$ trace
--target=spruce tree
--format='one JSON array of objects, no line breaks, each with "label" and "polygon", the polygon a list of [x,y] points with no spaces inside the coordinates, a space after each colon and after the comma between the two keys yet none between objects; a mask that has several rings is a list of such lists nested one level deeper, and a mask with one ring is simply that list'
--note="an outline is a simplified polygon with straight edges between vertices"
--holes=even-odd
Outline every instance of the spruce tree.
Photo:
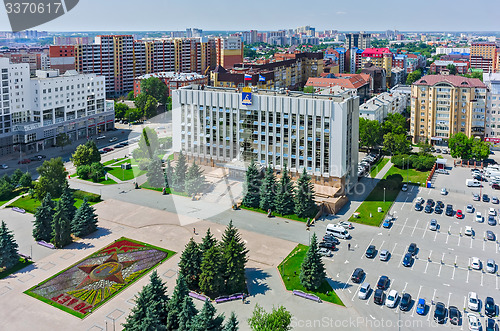
[{"label": "spruce tree", "polygon": [[295,214],[300,217],[314,217],[317,211],[317,207],[314,200],[314,188],[311,182],[311,177],[309,176],[304,168],[302,175],[298,179],[296,184],[295,199]]},{"label": "spruce tree", "polygon": [[219,331],[222,329],[222,325],[224,321],[224,315],[215,316],[216,310],[209,300],[206,300],[201,311],[198,314],[193,320],[191,328],[191,331]]},{"label": "spruce tree", "polygon": [[73,220],[74,217],[77,209],[75,206],[76,201],[72,192],[68,185],[63,188],[63,191],[61,196],[60,199],[69,213],[70,220]]},{"label": "spruce tree", "polygon": [[79,209],[78,209],[72,222],[72,231],[74,235],[78,237],[82,237],[87,235],[97,230],[97,223],[98,221],[96,213],[95,215],[95,210],[88,202],[86,196],[83,202]]},{"label": "spruce tree", "polygon": [[308,290],[317,290],[321,285],[325,279],[326,275],[324,266],[321,255],[319,254],[318,249],[317,238],[315,232],[313,234],[310,245],[301,266],[300,277],[301,284]]},{"label": "spruce tree", "polygon": [[148,305],[146,308],[146,312],[145,316],[140,322],[140,328],[136,330],[147,331],[162,331],[166,330],[166,328],[161,322],[159,317],[159,313],[157,310],[155,305]]},{"label": "spruce tree", "polygon": [[178,331],[192,331],[193,329],[192,327],[193,321],[196,316],[198,312],[194,305],[193,301],[192,301],[191,297],[187,296],[185,296],[181,306],[181,309],[179,315],[179,326],[177,330]]},{"label": "spruce tree", "polygon": [[204,253],[217,244],[217,240],[215,238],[212,234],[210,230],[210,228],[208,228],[205,236],[202,240],[202,242],[199,246],[203,258]]},{"label": "spruce tree", "polygon": [[201,262],[202,254],[200,249],[197,243],[191,238],[189,242],[187,243],[183,252],[180,259],[179,265],[179,273],[183,274],[187,285],[190,290],[196,291],[198,288],[199,277],[201,270]]},{"label": "spruce tree", "polygon": [[165,178],[165,187],[168,188],[172,187],[173,176],[174,170],[171,164],[171,160],[169,159],[168,159],[164,174]]},{"label": "spruce tree", "polygon": [[57,248],[61,248],[67,245],[72,242],[71,231],[71,223],[70,212],[68,209],[67,204],[65,204],[62,198],[57,201],[54,211],[54,215],[52,225],[53,232],[52,233],[52,242]]},{"label": "spruce tree", "polygon": [[228,295],[245,291],[246,287],[245,266],[248,260],[248,250],[238,231],[233,225],[231,220],[226,228],[221,240],[222,260],[222,265],[225,284],[225,291]]},{"label": "spruce tree", "polygon": [[273,210],[275,209],[276,189],[276,180],[272,167],[268,166],[265,173],[260,192],[260,208],[266,211],[269,209]]},{"label": "spruce tree", "polygon": [[278,192],[276,198],[276,210],[279,214],[284,215],[289,215],[294,213],[294,193],[293,184],[287,170],[286,164],[279,182],[278,188]]},{"label": "spruce tree", "polygon": [[173,176],[173,186],[174,190],[180,192],[184,192],[185,190],[185,183],[187,167],[186,158],[182,151],[182,149],[179,154],[175,169]]},{"label": "spruce tree", "polygon": [[233,310],[229,318],[224,326],[223,331],[238,331],[238,325],[239,323]]},{"label": "spruce tree", "polygon": [[254,160],[252,160],[246,172],[246,177],[245,181],[244,188],[245,195],[243,199],[242,204],[248,207],[258,208],[260,204],[260,188],[261,184],[260,175]]},{"label": "spruce tree", "polygon": [[200,192],[205,182],[205,177],[200,167],[193,161],[191,167],[187,170],[185,182],[185,191],[190,195],[196,194]]},{"label": "spruce tree", "polygon": [[169,299],[167,293],[167,288],[165,284],[158,275],[156,270],[150,275],[150,285],[149,283],[150,291],[150,296],[151,300],[150,305],[155,305],[158,313],[159,321],[160,319],[161,324],[165,324],[168,314],[168,301]]},{"label": "spruce tree", "polygon": [[4,267],[5,269],[9,269],[14,266],[19,262],[18,246],[11,231],[7,228],[6,224],[3,220],[0,227],[0,268]]},{"label": "spruce tree", "polygon": [[161,160],[157,157],[154,157],[154,158],[150,160],[148,166],[146,175],[149,185],[153,187],[158,188],[163,187],[164,185],[165,180],[162,168]]},{"label": "spruce tree", "polygon": [[141,323],[146,317],[148,307],[151,301],[150,296],[150,292],[149,285],[143,286],[143,288],[135,298],[135,305],[132,309],[130,313],[126,318],[124,325],[123,323],[124,330],[131,331],[142,331],[142,327]]},{"label": "spruce tree", "polygon": [[184,301],[184,298],[188,296],[189,290],[187,286],[183,275],[180,272],[177,279],[176,286],[171,297],[168,302],[167,307],[167,319],[166,324],[167,330],[175,330],[179,328],[179,319],[181,311],[181,307]]},{"label": "spruce tree", "polygon": [[52,235],[52,223],[54,212],[53,210],[54,206],[50,193],[47,193],[42,201],[41,205],[36,209],[35,216],[33,232],[33,236],[36,241],[42,241],[50,242]]},{"label": "spruce tree", "polygon": [[220,295],[223,289],[224,283],[222,272],[223,271],[221,266],[222,262],[222,258],[220,249],[217,245],[211,247],[204,253],[201,266],[201,271],[199,283],[200,290],[204,293],[210,297],[214,297]]}]

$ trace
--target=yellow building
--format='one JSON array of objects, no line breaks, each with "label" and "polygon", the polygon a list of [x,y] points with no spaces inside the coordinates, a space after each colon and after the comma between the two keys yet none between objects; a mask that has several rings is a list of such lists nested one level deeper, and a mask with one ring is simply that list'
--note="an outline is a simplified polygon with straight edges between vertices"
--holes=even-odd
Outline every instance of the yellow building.
[{"label": "yellow building", "polygon": [[498,55],[499,51],[495,43],[491,42],[473,42],[471,46],[470,53],[470,64],[471,68],[481,69],[485,72],[495,72],[499,69],[498,64]]},{"label": "yellow building", "polygon": [[376,66],[383,68],[386,72],[387,81],[389,84],[391,75],[392,67],[393,55],[391,51],[387,48],[366,48],[361,55],[361,68],[364,68],[366,63],[370,62]]}]

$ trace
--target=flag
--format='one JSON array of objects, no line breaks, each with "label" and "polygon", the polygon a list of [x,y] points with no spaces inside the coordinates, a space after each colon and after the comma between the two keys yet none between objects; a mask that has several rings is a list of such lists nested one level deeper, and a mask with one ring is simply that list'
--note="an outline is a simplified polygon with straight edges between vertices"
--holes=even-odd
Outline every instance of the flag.
[{"label": "flag", "polygon": [[252,76],[248,74],[245,74],[244,76],[244,80],[251,80],[252,78]]},{"label": "flag", "polygon": [[264,81],[265,83],[266,80],[264,76],[260,75],[259,76],[259,81]]}]

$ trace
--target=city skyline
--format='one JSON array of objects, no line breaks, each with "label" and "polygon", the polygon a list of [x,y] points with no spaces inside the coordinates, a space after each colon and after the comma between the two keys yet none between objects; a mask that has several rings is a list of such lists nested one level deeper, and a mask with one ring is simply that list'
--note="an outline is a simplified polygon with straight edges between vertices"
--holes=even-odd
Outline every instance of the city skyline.
[{"label": "city skyline", "polygon": [[[38,30],[55,31],[166,31],[183,30],[188,27],[198,27],[206,31],[253,30],[274,30],[309,25],[319,30],[360,31],[383,31],[389,29],[404,31],[497,31],[499,27],[494,15],[500,10],[499,2],[495,5],[486,0],[475,1],[475,7],[485,6],[491,9],[478,15],[465,16],[464,11],[468,4],[465,0],[455,1],[451,7],[446,1],[423,0],[409,12],[408,8],[393,0],[374,2],[363,0],[358,1],[356,7],[347,2],[334,3],[322,0],[311,6],[297,10],[302,3],[296,0],[287,1],[285,7],[283,2],[267,2],[260,0],[254,1],[251,6],[226,0],[218,0],[217,5],[207,6],[197,0],[187,9],[184,3],[170,1],[164,2],[153,0],[142,1],[143,8],[156,8],[152,11],[148,10],[139,11],[133,10],[134,3],[129,0],[119,2],[115,0],[100,2],[96,0],[80,1],[75,8],[59,18],[34,28]],[[4,9],[0,13],[0,30],[9,31],[10,26]],[[329,6],[332,10],[323,10]],[[258,14],[254,8],[259,8]]]}]

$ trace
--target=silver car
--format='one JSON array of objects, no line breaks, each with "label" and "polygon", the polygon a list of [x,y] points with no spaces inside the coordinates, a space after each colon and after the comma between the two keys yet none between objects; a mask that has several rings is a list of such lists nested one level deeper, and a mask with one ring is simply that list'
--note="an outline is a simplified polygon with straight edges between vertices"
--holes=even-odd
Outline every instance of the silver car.
[{"label": "silver car", "polygon": [[486,271],[489,273],[494,273],[496,269],[496,265],[494,260],[492,259],[488,259],[486,263]]},{"label": "silver car", "polygon": [[390,258],[389,257],[390,254],[388,250],[381,250],[380,254],[379,252],[379,257],[381,261],[386,261]]},{"label": "silver car", "polygon": [[364,283],[362,283],[359,289],[358,296],[358,298],[363,300],[367,298],[370,291],[370,284],[366,282]]},{"label": "silver car", "polygon": [[320,250],[318,251],[320,255],[327,257],[331,257],[333,255],[331,251],[332,250],[330,250],[326,248],[320,248],[322,249],[318,249]]},{"label": "silver car", "polygon": [[434,219],[433,218],[430,222],[429,226],[429,230],[434,231],[436,231],[438,227],[438,224],[436,220]]}]

